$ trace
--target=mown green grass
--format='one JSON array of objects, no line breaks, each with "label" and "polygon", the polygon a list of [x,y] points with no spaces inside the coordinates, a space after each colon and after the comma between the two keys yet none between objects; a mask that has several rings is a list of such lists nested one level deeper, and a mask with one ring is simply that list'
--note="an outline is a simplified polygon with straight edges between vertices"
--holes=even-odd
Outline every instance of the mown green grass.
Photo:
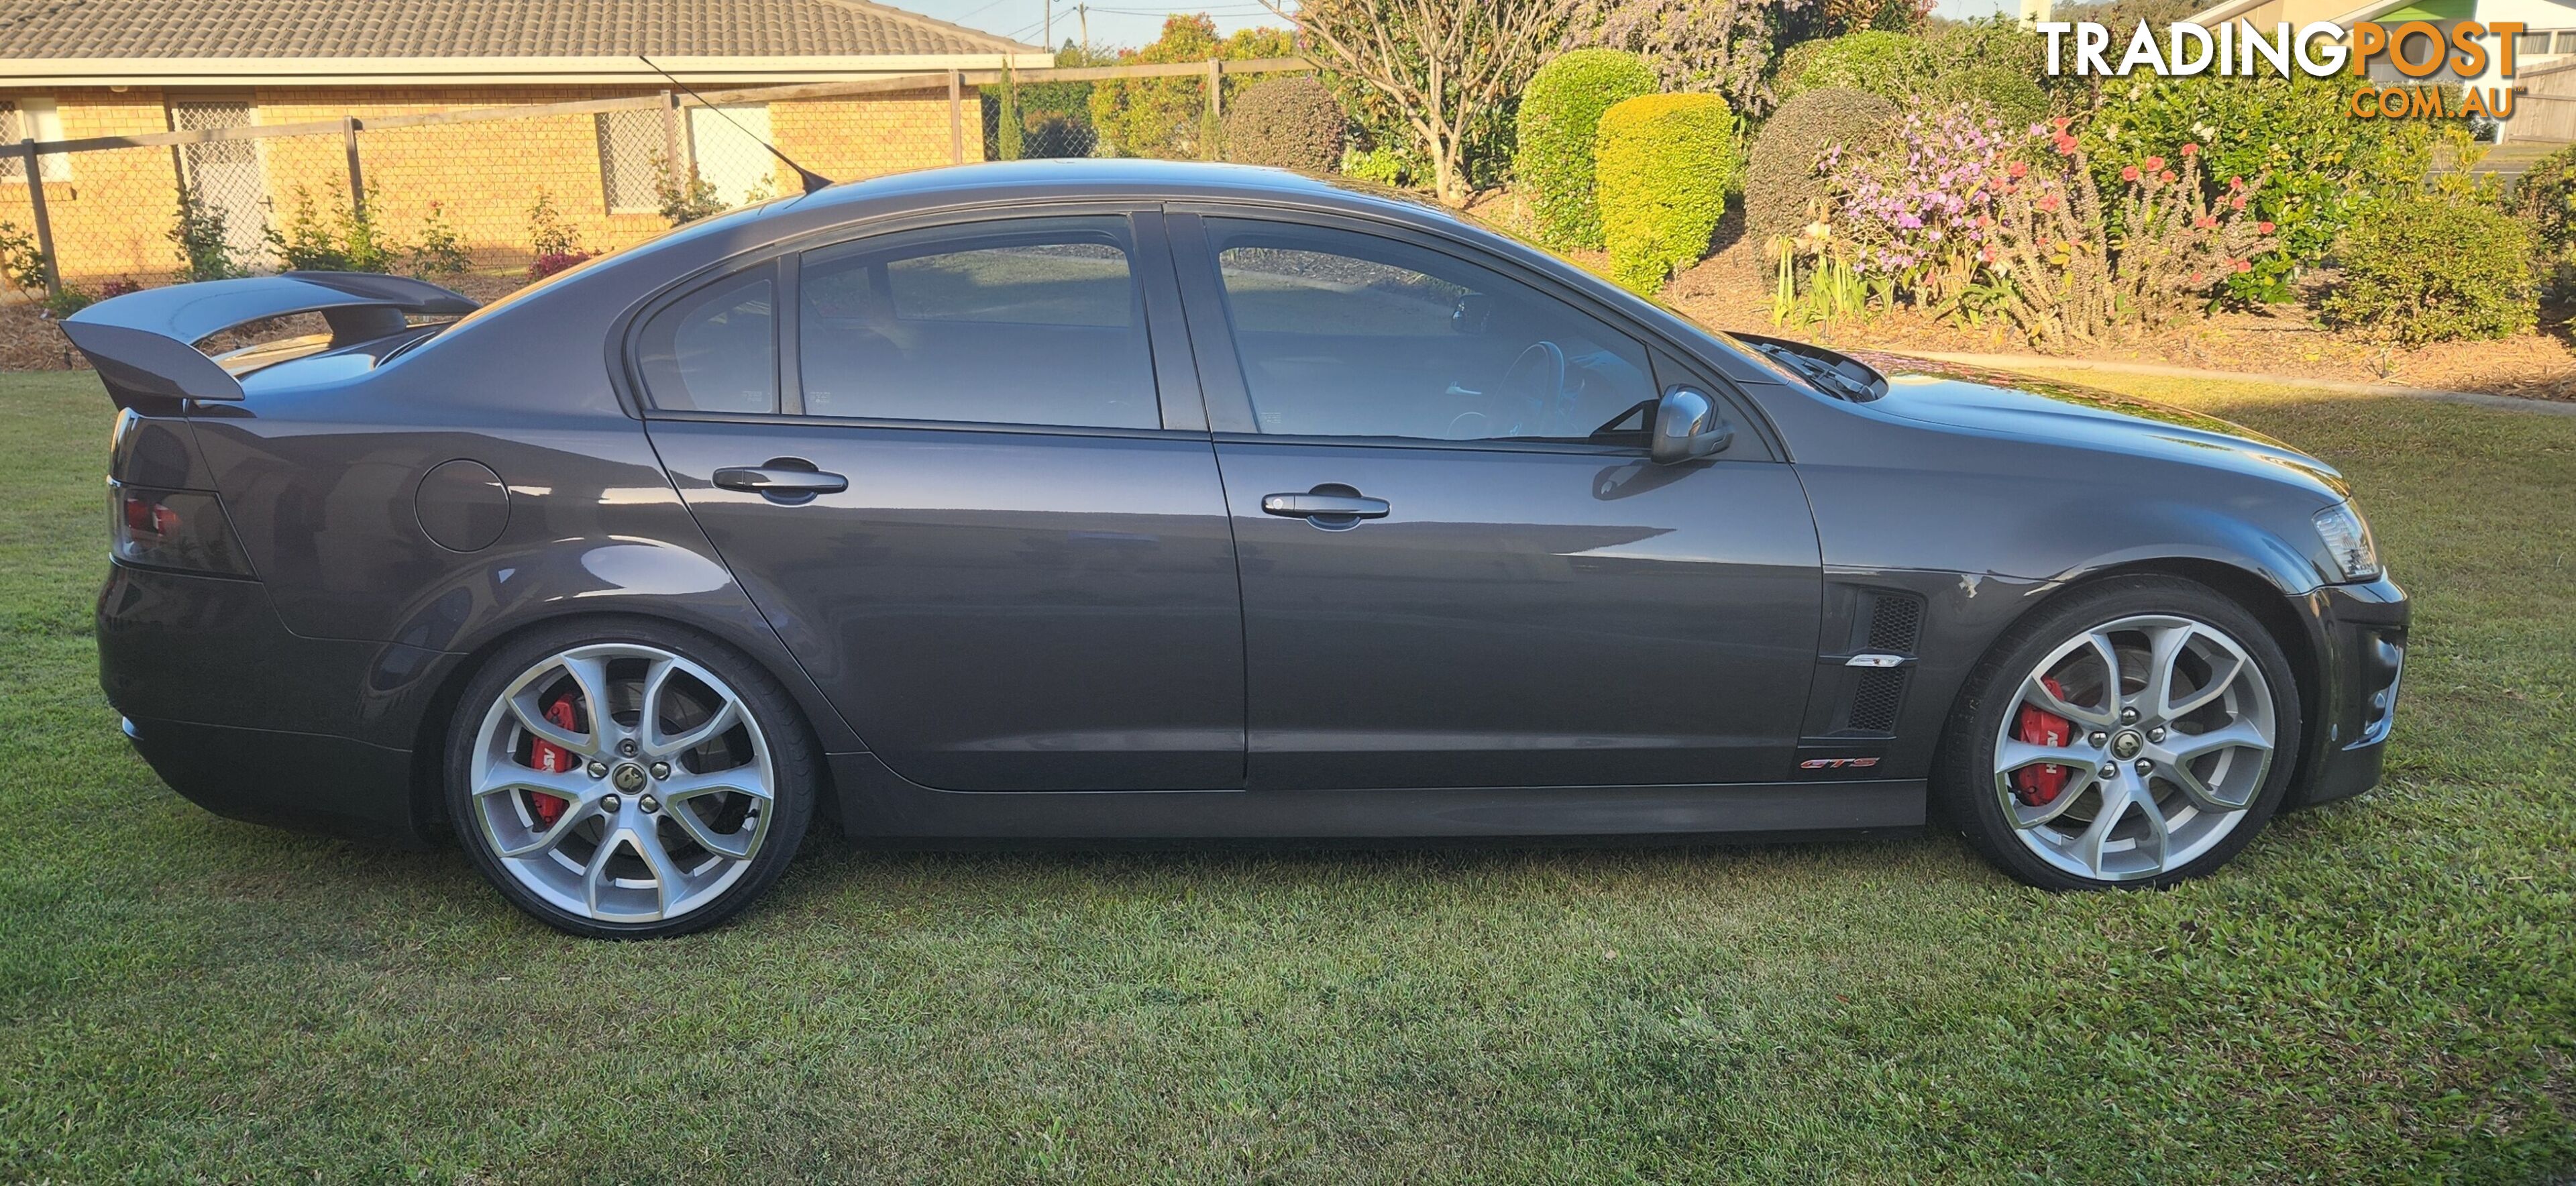
[{"label": "mown green grass", "polygon": [[128,751],[96,689],[88,606],[101,570],[106,403],[86,375],[0,377],[0,1130],[0,1179],[586,1181],[869,1179],[1166,1181],[2053,1180],[2153,1182],[2545,1179],[2576,1164],[2576,420],[2447,405],[2148,380],[2121,385],[2245,421],[2347,468],[2419,613],[2390,783],[2368,798],[2280,820],[2225,873],[2168,893],[2049,897],[2005,883],[1949,838],[1722,850],[883,854],[818,839],[763,908],[714,934],[649,946],[570,941],[515,915],[451,852],[394,854],[223,821],[178,800]]}]

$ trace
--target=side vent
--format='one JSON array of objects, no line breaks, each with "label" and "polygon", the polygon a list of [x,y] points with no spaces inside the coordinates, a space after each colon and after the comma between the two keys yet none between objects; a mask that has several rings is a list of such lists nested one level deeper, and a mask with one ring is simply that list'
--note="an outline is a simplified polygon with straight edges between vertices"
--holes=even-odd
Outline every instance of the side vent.
[{"label": "side vent", "polygon": [[1880,591],[1870,595],[1871,608],[1868,619],[1867,648],[1871,651],[1910,655],[1914,653],[1920,630],[1923,605],[1919,598],[1905,594]]},{"label": "side vent", "polygon": [[1846,668],[1840,700],[1830,724],[1834,734],[1892,734],[1898,726],[1922,629],[1925,604],[1920,596],[1897,589],[1855,588],[1847,645],[1849,653],[1899,657],[1903,666]]},{"label": "side vent", "polygon": [[1847,727],[1852,730],[1884,733],[1893,732],[1902,701],[1907,678],[1902,669],[1864,671],[1858,674],[1847,717]]}]

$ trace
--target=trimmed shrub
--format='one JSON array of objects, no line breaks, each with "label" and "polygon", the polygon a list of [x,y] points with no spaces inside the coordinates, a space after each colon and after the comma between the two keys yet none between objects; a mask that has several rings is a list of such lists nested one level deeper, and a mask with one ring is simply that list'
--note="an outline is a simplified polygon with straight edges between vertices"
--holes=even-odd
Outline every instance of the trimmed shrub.
[{"label": "trimmed shrub", "polygon": [[2046,118],[2050,105],[2046,94],[2031,75],[2001,67],[1980,65],[1948,71],[1923,84],[1918,91],[1920,99],[1934,103],[1973,103],[2009,125],[2027,125]]},{"label": "trimmed shrub", "polygon": [[1228,158],[1242,163],[1280,167],[1312,174],[1328,173],[1339,165],[1347,136],[1348,119],[1324,83],[1309,75],[1294,75],[1269,79],[1252,86],[1231,101],[1225,120],[1225,142]]},{"label": "trimmed shrub", "polygon": [[2521,221],[2486,206],[2412,196],[2390,201],[2361,214],[2337,241],[2335,254],[2344,271],[2340,283],[2320,304],[2328,324],[2354,329],[2373,339],[2409,347],[2436,341],[2501,337],[2533,329],[2537,316],[2536,290],[2530,271],[2531,236]]},{"label": "trimmed shrub", "polygon": [[1516,178],[1529,192],[1539,240],[1557,248],[1599,248],[1602,244],[1601,218],[1595,199],[1595,140],[1602,113],[1623,100],[1655,93],[1659,86],[1653,68],[1640,56],[1616,49],[1588,48],[1563,53],[1540,68],[1525,89],[1518,112]]},{"label": "trimmed shrub", "polygon": [[1902,118],[1896,106],[1875,94],[1844,88],[1824,88],[1801,93],[1780,107],[1763,126],[1748,152],[1744,182],[1746,233],[1757,242],[1796,233],[1811,220],[1811,205],[1829,193],[1826,180],[1817,167],[1820,156],[1839,145],[1844,157],[1865,157],[1891,141]]},{"label": "trimmed shrub", "polygon": [[1901,103],[1936,72],[1936,57],[1929,42],[1906,34],[1877,31],[1864,31],[1800,44],[1784,56],[1777,89],[1784,100],[1809,90],[1833,87],[1861,90]]},{"label": "trimmed shrub", "polygon": [[2514,188],[2511,207],[2525,221],[2535,242],[2535,267],[2544,287],[2554,294],[2576,293],[2576,146],[2569,146],[2533,163]]},{"label": "trimmed shrub", "polygon": [[1657,94],[1628,99],[1609,108],[1600,118],[1595,146],[1597,195],[1613,280],[1637,292],[1652,294],[1673,271],[1703,257],[1724,210],[1727,193],[1740,175],[1738,118],[1722,98],[1704,94]]}]

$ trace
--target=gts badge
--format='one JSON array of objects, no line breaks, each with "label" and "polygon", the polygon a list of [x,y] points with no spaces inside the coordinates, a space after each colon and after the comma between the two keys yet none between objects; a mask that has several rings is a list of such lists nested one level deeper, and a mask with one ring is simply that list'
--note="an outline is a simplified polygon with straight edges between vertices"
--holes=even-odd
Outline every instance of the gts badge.
[{"label": "gts badge", "polygon": [[1804,771],[1833,771],[1866,769],[1874,767],[1882,760],[1876,756],[1818,758],[1801,761],[1798,767]]}]

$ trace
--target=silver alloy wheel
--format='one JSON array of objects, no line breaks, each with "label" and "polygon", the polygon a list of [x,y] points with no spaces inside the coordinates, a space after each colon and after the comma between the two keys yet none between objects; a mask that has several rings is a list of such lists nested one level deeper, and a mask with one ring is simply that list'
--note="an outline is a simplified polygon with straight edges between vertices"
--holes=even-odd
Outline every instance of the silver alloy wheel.
[{"label": "silver alloy wheel", "polygon": [[[569,648],[526,669],[491,704],[471,752],[470,790],[480,828],[499,862],[520,884],[553,906],[601,922],[630,923],[676,918],[708,904],[738,880],[758,853],[772,815],[776,787],[769,744],[742,696],[705,668],[668,650],[622,641]],[[571,707],[572,727],[547,718],[557,704]],[[564,805],[551,821],[538,796],[550,796]],[[558,760],[561,771],[539,769],[540,754]]]},{"label": "silver alloy wheel", "polygon": [[[2175,615],[2135,615],[2098,625],[2059,644],[2026,675],[2004,713],[1995,742],[1994,787],[2015,834],[2032,853],[2068,874],[2101,881],[2138,880],[2178,869],[2210,850],[2238,826],[2266,781],[2275,745],[2274,699],[2260,667],[2239,642],[2207,623]],[[2025,708],[2070,722],[2063,746],[2022,740]],[[2063,773],[2062,786],[2046,798],[2016,784],[2016,773],[2050,766]]]}]

